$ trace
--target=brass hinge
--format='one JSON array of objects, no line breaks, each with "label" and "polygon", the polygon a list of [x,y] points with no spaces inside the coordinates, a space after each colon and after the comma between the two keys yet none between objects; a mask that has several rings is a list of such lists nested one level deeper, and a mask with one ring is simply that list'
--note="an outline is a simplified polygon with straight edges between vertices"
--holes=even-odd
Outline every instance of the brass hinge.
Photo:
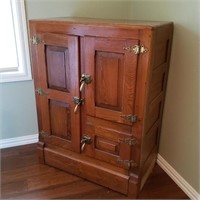
[{"label": "brass hinge", "polygon": [[127,144],[131,146],[136,146],[134,145],[138,144],[138,140],[135,138],[119,138],[119,142],[127,143]]},{"label": "brass hinge", "polygon": [[48,93],[44,91],[40,88],[36,89],[35,92],[39,95],[48,95]]},{"label": "brass hinge", "polygon": [[117,162],[120,164],[124,165],[129,168],[132,167],[137,167],[138,166],[136,162],[133,160],[122,160],[118,159]]},{"label": "brass hinge", "polygon": [[121,115],[119,116],[123,118],[123,119],[127,120],[132,123],[133,123],[137,122],[138,118],[137,115]]},{"label": "brass hinge", "polygon": [[49,137],[49,134],[45,132],[43,130],[38,133],[44,138]]},{"label": "brass hinge", "polygon": [[45,43],[44,42],[44,41],[39,39],[37,36],[38,35],[34,35],[33,37],[32,35],[31,41],[33,45],[37,45]]},{"label": "brass hinge", "polygon": [[146,53],[148,50],[147,48],[142,45],[133,45],[135,46],[124,47],[123,49],[127,51],[132,52],[137,55],[140,54]]}]

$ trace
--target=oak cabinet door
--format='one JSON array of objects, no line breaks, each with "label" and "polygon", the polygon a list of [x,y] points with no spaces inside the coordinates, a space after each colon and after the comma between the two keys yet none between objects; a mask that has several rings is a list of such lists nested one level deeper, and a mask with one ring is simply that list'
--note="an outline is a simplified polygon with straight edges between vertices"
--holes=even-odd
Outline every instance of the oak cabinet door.
[{"label": "oak cabinet door", "polygon": [[40,129],[41,137],[43,136],[44,144],[48,146],[60,147],[78,152],[80,151],[80,111],[74,112],[74,106],[73,99],[75,96],[79,97],[79,80],[78,57],[79,59],[78,50],[78,37],[58,34],[42,33],[44,34],[38,34],[39,39],[44,43],[37,46],[38,69],[38,74],[40,82],[40,86],[44,94],[40,95],[40,107],[42,116],[41,119],[42,120]]},{"label": "oak cabinet door", "polygon": [[91,76],[92,81],[89,84],[85,84],[84,90],[85,96],[85,104],[83,105],[86,115],[84,133],[92,138],[92,143],[85,146],[84,153],[89,156],[126,168],[130,167],[127,163],[131,158],[132,150],[133,148],[127,143],[132,139],[132,128],[133,124],[128,120],[122,117],[126,115],[134,115],[135,85],[136,87],[137,59],[137,55],[127,50],[127,47],[138,45],[138,40],[133,40],[109,38],[85,37],[84,42],[84,63],[85,69],[84,73]]},{"label": "oak cabinet door", "polygon": [[125,47],[133,46],[138,44],[138,40],[129,40],[105,38],[86,37],[84,42],[85,46],[84,48],[85,50],[85,74],[91,75],[92,81],[91,83],[85,86],[85,100],[86,114],[92,116],[124,124],[131,124],[129,121],[124,119],[121,115],[134,115],[134,107],[135,91],[136,81],[137,59],[137,55],[124,49]]}]

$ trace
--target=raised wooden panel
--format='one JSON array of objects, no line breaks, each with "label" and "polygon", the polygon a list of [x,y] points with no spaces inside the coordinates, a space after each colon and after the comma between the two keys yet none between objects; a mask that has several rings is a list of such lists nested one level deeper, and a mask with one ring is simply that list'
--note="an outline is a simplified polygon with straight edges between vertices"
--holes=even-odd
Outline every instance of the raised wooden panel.
[{"label": "raised wooden panel", "polygon": [[145,132],[146,134],[149,130],[156,122],[160,117],[161,111],[161,103],[162,103],[160,99],[161,98],[158,98],[154,101],[153,101],[149,107],[149,110],[148,111],[146,121]]},{"label": "raised wooden panel", "polygon": [[71,140],[71,118],[70,107],[68,103],[65,103],[53,100],[50,100],[50,117],[51,135],[53,135],[64,139]]},{"label": "raised wooden panel", "polygon": [[153,150],[157,144],[158,135],[159,131],[158,124],[155,124],[150,130],[147,135],[145,135],[143,142],[143,147],[142,162],[145,162],[150,154]]},{"label": "raised wooden panel", "polygon": [[70,81],[69,62],[69,55],[68,48],[64,47],[51,46],[47,45],[46,48],[46,53],[47,71],[48,87],[52,89],[54,89],[69,92],[70,90]]},{"label": "raised wooden panel", "polygon": [[122,103],[123,75],[124,75],[123,70],[123,54],[107,52],[102,52],[96,51],[95,60],[96,60],[95,69],[95,75],[96,85],[95,92],[96,96],[95,101],[96,106],[120,111],[121,109]]},{"label": "raised wooden panel", "polygon": [[95,149],[96,149],[100,150],[116,155],[114,154],[119,155],[119,143],[117,142],[113,142],[115,141],[110,140],[97,136],[95,138]]},{"label": "raised wooden panel", "polygon": [[156,56],[154,62],[154,68],[155,68],[160,65],[167,62],[168,55],[169,41],[170,40],[166,40],[162,41],[156,45],[155,50],[155,54]]},{"label": "raised wooden panel", "polygon": [[154,99],[162,92],[164,88],[165,74],[165,68],[166,64],[162,64],[164,65],[160,65],[160,66],[153,70],[152,75],[152,79],[150,87],[150,93],[149,100],[150,102]]}]

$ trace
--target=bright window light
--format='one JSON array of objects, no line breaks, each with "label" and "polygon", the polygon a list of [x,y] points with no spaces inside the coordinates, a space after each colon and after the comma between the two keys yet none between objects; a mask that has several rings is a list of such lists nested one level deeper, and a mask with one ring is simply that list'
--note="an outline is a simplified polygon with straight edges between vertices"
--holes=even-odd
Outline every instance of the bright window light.
[{"label": "bright window light", "polygon": [[31,79],[30,60],[27,32],[26,20],[25,13],[24,0],[0,0],[0,26],[3,28],[0,32],[1,43],[0,48],[0,82],[7,82],[16,81],[29,80]]}]

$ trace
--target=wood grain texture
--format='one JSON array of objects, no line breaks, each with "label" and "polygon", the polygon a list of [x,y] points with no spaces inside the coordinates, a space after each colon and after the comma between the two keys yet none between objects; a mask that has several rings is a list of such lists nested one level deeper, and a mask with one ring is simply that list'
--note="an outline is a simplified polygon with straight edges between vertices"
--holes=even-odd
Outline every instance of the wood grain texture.
[{"label": "wood grain texture", "polygon": [[[127,199],[128,197],[119,193],[85,180],[79,177],[69,174],[47,165],[39,164],[36,151],[36,144],[29,145],[26,145],[13,148],[3,149],[1,151],[1,199],[32,199],[30,198],[39,199],[112,199]],[[147,181],[139,195],[139,199],[189,199],[160,167],[156,165],[153,170],[153,172]]]}]

